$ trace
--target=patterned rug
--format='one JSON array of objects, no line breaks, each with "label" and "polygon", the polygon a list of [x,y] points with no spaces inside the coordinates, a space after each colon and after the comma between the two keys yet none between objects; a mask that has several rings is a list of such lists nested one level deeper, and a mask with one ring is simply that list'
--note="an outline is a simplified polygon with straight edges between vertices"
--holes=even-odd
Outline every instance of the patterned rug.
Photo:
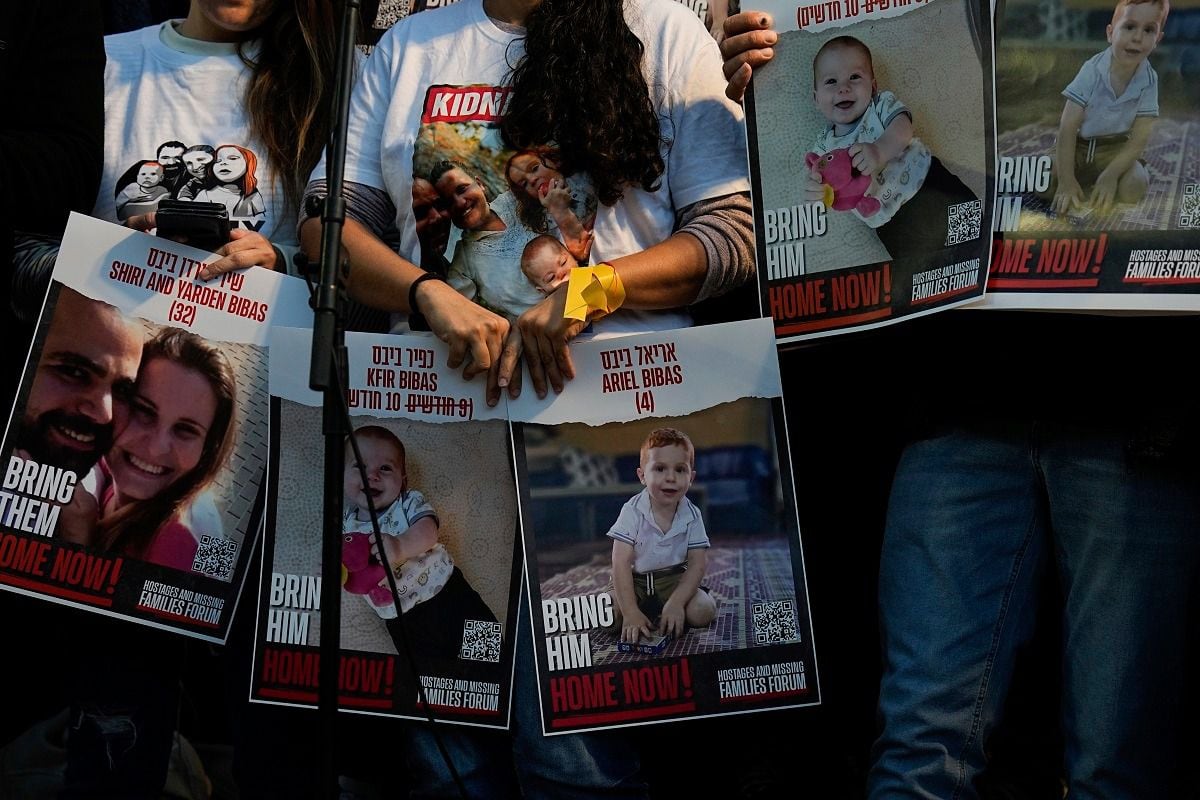
[{"label": "patterned rug", "polygon": [[[717,602],[717,617],[708,628],[690,630],[667,645],[661,656],[679,656],[747,648],[754,645],[750,633],[751,605],[756,602],[793,599],[795,595],[789,552],[777,542],[768,545],[753,545],[737,548],[711,547],[708,552],[708,566],[704,582]],[[607,555],[596,555],[588,563],[574,567],[543,582],[541,589],[543,600],[602,592],[610,585],[611,561]],[[620,636],[594,628],[590,633],[593,665],[630,663],[648,658],[644,654],[619,652],[616,647]]]},{"label": "patterned rug", "polygon": [[[1023,195],[1020,227],[1021,231],[1062,231],[1160,230],[1178,227],[1180,198],[1183,194],[1183,181],[1196,182],[1200,172],[1200,125],[1197,121],[1160,118],[1156,123],[1143,157],[1151,181],[1146,197],[1134,207],[1121,207],[1102,215],[1087,210],[1060,218],[1050,212],[1051,203],[1030,192]],[[998,152],[1004,156],[1043,155],[1054,152],[1057,128],[1040,124],[1030,124],[998,136]]]}]

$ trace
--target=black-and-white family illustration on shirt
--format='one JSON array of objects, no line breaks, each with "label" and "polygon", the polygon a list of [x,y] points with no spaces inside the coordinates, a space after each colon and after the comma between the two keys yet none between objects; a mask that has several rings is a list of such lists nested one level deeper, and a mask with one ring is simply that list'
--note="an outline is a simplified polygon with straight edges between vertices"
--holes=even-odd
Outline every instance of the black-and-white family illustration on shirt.
[{"label": "black-and-white family illustration on shirt", "polygon": [[256,173],[259,159],[251,149],[235,144],[208,145],[202,144],[189,145],[172,139],[159,145],[153,159],[139,160],[128,168],[115,184],[114,195],[117,218],[123,222],[133,216],[155,211],[163,199],[219,203],[225,206],[230,218],[248,222],[251,229],[258,229],[253,223],[265,221],[266,207],[262,194],[258,191]]}]

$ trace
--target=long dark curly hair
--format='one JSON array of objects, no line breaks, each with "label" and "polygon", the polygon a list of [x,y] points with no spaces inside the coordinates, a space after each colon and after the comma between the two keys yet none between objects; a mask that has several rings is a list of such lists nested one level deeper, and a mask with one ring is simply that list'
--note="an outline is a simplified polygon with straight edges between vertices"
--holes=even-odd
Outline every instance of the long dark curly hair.
[{"label": "long dark curly hair", "polygon": [[660,148],[664,139],[643,72],[644,46],[626,24],[622,0],[544,0],[526,18],[525,54],[510,75],[512,94],[500,129],[506,145],[517,150],[553,142],[565,175],[585,170],[591,177],[600,203],[614,205],[627,186],[639,186],[649,192],[657,189],[665,167]]}]

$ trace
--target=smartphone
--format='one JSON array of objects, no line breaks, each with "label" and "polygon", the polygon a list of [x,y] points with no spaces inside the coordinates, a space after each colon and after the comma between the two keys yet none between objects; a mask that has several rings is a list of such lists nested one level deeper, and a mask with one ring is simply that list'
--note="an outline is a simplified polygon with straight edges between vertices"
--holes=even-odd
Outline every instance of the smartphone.
[{"label": "smartphone", "polygon": [[156,235],[212,252],[229,242],[230,224],[226,207],[220,203],[164,199],[158,204],[156,218]]}]

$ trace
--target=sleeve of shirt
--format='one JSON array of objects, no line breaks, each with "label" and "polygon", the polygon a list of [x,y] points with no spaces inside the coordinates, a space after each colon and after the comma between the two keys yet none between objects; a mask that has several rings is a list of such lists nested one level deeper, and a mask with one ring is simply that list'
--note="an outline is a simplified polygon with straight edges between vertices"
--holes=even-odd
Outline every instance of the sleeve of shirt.
[{"label": "sleeve of shirt", "polygon": [[1150,69],[1148,73],[1149,79],[1148,84],[1139,97],[1139,101],[1136,116],[1159,117],[1158,90],[1158,83],[1157,76],[1154,70]]},{"label": "sleeve of shirt", "polygon": [[680,25],[679,37],[696,39],[691,47],[680,41],[672,47],[672,52],[685,52],[691,55],[673,76],[668,94],[669,120],[664,123],[663,132],[671,141],[668,159],[669,188],[676,210],[706,199],[749,190],[745,127],[741,107],[726,98],[721,56],[715,40],[692,19],[687,26]]},{"label": "sleeve of shirt", "polygon": [[638,525],[638,515],[634,507],[636,496],[623,506],[616,521],[607,533],[607,537],[623,542],[632,546],[635,545]]},{"label": "sleeve of shirt", "polygon": [[422,518],[431,517],[440,528],[440,522],[433,508],[418,490],[408,490],[403,501],[403,508],[410,527]]},{"label": "sleeve of shirt", "polygon": [[899,115],[904,114],[912,121],[912,114],[908,107],[893,93],[885,90],[878,93],[875,101],[876,111],[885,130]]},{"label": "sleeve of shirt", "polygon": [[1083,107],[1087,106],[1094,91],[1097,77],[1097,72],[1091,60],[1089,60],[1081,68],[1075,77],[1062,92],[1063,96]]},{"label": "sleeve of shirt", "polygon": [[[351,95],[347,132],[344,179],[379,189],[386,189],[383,176],[382,153],[384,134],[391,103],[394,83],[393,68],[398,62],[397,52],[401,45],[393,29],[388,31],[362,65]],[[310,180],[327,178],[325,156],[323,154]]]},{"label": "sleeve of shirt", "polygon": [[702,516],[698,508],[693,505],[694,519],[688,526],[688,539],[687,550],[706,548],[710,547],[710,542],[708,538]]}]

